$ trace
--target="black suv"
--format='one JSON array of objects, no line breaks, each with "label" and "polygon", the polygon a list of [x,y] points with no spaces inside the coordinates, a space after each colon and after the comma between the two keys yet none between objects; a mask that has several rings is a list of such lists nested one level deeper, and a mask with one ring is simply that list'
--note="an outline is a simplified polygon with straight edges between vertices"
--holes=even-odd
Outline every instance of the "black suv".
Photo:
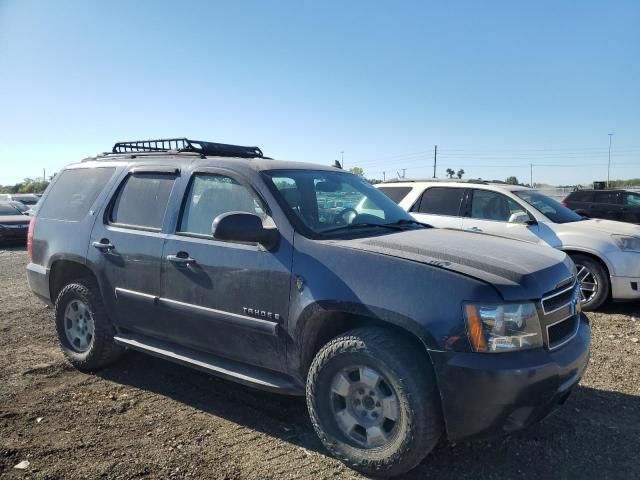
[{"label": "black suv", "polygon": [[82,370],[98,369],[116,360],[125,349],[135,349],[255,387],[288,394],[305,395],[314,428],[328,450],[349,465],[368,474],[390,477],[413,468],[431,451],[442,435],[453,441],[517,430],[538,421],[564,402],[587,368],[591,327],[581,312],[574,265],[565,254],[553,249],[490,236],[436,229],[416,222],[393,201],[359,177],[336,168],[271,160],[257,148],[174,139],[115,144],[113,151],[69,166],[56,177],[46,192],[30,225],[28,278],[36,296],[55,307],[55,323],[62,350],[73,365]]},{"label": "black suv", "polygon": [[619,189],[621,190],[580,190],[570,193],[564,200],[562,204],[582,215],[592,218],[598,218],[633,223],[640,224],[640,193]]}]

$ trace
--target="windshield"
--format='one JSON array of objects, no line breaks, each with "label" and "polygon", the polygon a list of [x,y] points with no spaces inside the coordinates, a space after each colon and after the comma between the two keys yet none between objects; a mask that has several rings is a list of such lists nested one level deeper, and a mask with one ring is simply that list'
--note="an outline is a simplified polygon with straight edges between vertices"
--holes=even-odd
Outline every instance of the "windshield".
[{"label": "windshield", "polygon": [[343,232],[347,230],[378,231],[376,230],[393,231],[389,226],[403,226],[407,228],[417,228],[418,222],[384,194],[360,177],[344,172],[300,170],[265,171],[281,198],[281,202],[300,223],[317,235],[328,235],[332,232]]},{"label": "windshield", "polygon": [[518,190],[511,192],[526,202],[555,223],[566,223],[584,220],[584,217],[565,207],[555,200],[535,190]]}]

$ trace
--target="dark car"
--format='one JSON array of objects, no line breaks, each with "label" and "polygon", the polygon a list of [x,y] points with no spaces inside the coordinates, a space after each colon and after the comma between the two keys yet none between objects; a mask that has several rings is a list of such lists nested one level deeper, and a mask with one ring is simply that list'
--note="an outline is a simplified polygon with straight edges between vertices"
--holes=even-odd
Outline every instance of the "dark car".
[{"label": "dark car", "polygon": [[21,213],[20,210],[8,202],[0,202],[0,244],[22,244],[26,243],[28,230],[30,219]]},{"label": "dark car", "polygon": [[570,193],[564,200],[562,204],[582,215],[592,218],[598,218],[640,224],[640,193],[636,192],[620,189],[618,190],[580,190]]},{"label": "dark car", "polygon": [[29,241],[28,280],[35,295],[55,308],[55,325],[62,350],[71,363],[81,370],[93,370],[114,362],[126,348],[135,349],[258,388],[281,393],[305,396],[314,428],[327,450],[350,466],[373,476],[397,475],[414,467],[431,451],[442,436],[455,441],[515,431],[540,420],[564,402],[585,371],[589,357],[590,326],[580,307],[575,265],[564,253],[550,248],[484,235],[431,228],[418,222],[364,179],[336,168],[267,159],[258,148],[176,139],[117,143],[111,152],[69,166],[54,178],[36,211]]}]

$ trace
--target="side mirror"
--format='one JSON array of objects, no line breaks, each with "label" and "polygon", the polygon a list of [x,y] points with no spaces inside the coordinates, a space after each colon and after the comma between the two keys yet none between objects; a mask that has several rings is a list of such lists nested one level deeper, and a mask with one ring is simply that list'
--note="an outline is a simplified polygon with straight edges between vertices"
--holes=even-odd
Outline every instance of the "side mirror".
[{"label": "side mirror", "polygon": [[267,249],[275,247],[278,237],[277,229],[264,229],[262,221],[257,215],[244,212],[236,212],[223,213],[214,219],[212,225],[212,234],[215,239],[227,241],[231,241],[253,243],[258,243],[262,245]]},{"label": "side mirror", "polygon": [[526,212],[518,212],[513,214],[509,218],[508,222],[514,224],[524,224],[529,225],[534,224],[534,223]]}]

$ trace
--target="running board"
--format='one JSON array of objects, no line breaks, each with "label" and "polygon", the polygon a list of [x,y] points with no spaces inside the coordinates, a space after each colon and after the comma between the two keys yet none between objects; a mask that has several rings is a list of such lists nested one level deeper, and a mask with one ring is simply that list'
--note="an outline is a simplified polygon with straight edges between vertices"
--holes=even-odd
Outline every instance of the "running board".
[{"label": "running board", "polygon": [[114,337],[114,341],[119,345],[144,352],[157,357],[198,369],[217,376],[224,378],[252,387],[276,393],[295,395],[304,395],[304,388],[285,375],[272,371],[178,346],[170,343],[133,334],[120,334]]}]

